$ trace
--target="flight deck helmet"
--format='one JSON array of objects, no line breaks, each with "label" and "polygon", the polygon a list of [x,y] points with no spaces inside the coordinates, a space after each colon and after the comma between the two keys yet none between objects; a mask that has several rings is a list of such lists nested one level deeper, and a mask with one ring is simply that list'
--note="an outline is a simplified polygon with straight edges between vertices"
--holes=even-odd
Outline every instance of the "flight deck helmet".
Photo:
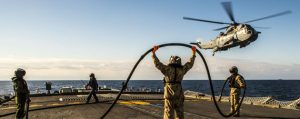
[{"label": "flight deck helmet", "polygon": [[181,62],[181,58],[178,56],[171,56],[169,60],[169,64],[174,65],[181,65],[182,63]]},{"label": "flight deck helmet", "polygon": [[229,71],[231,73],[237,74],[238,72],[238,68],[235,66],[234,66],[230,68]]},{"label": "flight deck helmet", "polygon": [[90,77],[95,77],[95,75],[96,74],[92,73],[91,72]]},{"label": "flight deck helmet", "polygon": [[22,77],[25,76],[26,72],[24,69],[19,68],[15,71],[15,75],[18,77]]}]

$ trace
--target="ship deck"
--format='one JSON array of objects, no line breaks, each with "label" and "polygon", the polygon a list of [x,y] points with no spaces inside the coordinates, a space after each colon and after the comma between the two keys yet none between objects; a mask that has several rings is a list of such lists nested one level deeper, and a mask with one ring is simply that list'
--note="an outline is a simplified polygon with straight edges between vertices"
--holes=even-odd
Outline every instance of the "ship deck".
[{"label": "ship deck", "polygon": [[[113,98],[107,98],[108,95],[113,96],[114,98],[115,94],[101,94],[99,96],[101,100],[106,102],[98,103],[84,104],[86,95],[60,95],[52,96],[32,97],[32,102],[30,106],[29,118],[32,119],[99,119],[103,113],[107,110],[111,103],[109,100],[113,100]],[[107,116],[106,119],[154,119],[163,117],[163,100],[161,100],[162,94],[125,94],[118,103]],[[300,119],[300,110],[296,110],[264,107],[246,104],[243,104],[241,108],[241,113],[240,118],[255,118],[259,119],[264,118],[273,118]],[[212,101],[204,100],[199,100],[195,99],[187,98],[184,104],[185,114],[185,118],[190,119],[200,119],[219,118],[223,118],[217,111]],[[14,102],[10,101],[0,107],[0,117],[4,119],[13,119],[15,110],[16,110]],[[223,102],[219,103],[221,108],[225,112],[229,112],[229,102]],[[132,98],[133,97],[139,95],[139,98]]]}]

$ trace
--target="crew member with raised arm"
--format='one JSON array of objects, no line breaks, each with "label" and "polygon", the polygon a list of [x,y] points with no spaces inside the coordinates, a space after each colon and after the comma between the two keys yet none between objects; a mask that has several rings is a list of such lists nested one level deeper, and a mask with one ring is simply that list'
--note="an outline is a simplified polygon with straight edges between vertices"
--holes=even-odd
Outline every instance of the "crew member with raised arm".
[{"label": "crew member with raised arm", "polygon": [[192,47],[192,58],[191,56],[190,61],[182,65],[181,60],[181,58],[177,56],[171,56],[169,60],[169,64],[167,65],[164,64],[160,62],[155,53],[158,49],[159,48],[158,46],[154,46],[153,51],[152,50],[153,55],[152,57],[154,61],[156,68],[160,70],[164,76],[164,80],[163,78],[164,84],[164,119],[184,119],[184,111],[183,107],[184,103],[184,96],[181,82],[182,82],[184,76],[193,66],[195,58],[196,48],[197,47]]}]

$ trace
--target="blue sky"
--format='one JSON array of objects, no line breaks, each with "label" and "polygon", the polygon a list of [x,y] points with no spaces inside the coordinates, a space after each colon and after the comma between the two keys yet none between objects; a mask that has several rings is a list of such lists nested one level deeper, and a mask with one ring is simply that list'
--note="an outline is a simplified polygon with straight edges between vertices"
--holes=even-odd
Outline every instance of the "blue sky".
[{"label": "blue sky", "polygon": [[[95,1],[89,0],[85,1],[77,0],[60,0],[38,1],[29,0],[25,1],[0,1],[0,65],[0,79],[10,79],[15,68],[22,67],[29,71],[28,78],[35,79],[79,79],[86,78],[89,72],[96,72],[105,79],[125,79],[134,63],[143,53],[154,45],[163,43],[174,42],[189,43],[199,39],[207,41],[217,36],[218,32],[211,30],[223,26],[221,25],[190,21],[183,20],[182,17],[185,16],[226,22],[230,21],[225,12],[220,4],[223,1],[200,0],[191,0],[187,1],[179,0],[167,0],[163,1],[143,0],[130,0],[126,1],[116,0]],[[255,22],[250,24],[254,26],[271,27],[271,29],[256,29],[262,32],[257,41],[245,48],[234,48],[224,52],[217,53],[213,58],[210,51],[203,51],[207,57],[212,68],[215,78],[220,79],[228,75],[227,69],[232,65],[238,65],[246,76],[255,79],[281,78],[296,79],[300,76],[298,73],[300,70],[300,57],[298,44],[300,44],[299,24],[300,18],[299,9],[300,1],[285,0],[278,0],[274,1],[268,0],[253,0],[249,1],[233,1],[233,9],[236,20],[241,22],[269,15],[287,10],[291,10],[292,14]],[[190,54],[190,50],[179,48],[167,48],[157,52],[164,62],[170,55],[177,54],[187,59]],[[149,79],[161,77],[161,75],[152,65],[151,60],[148,56],[144,65],[150,73],[141,71],[137,74],[138,79]],[[190,73],[188,78],[197,78],[195,67],[194,73]],[[265,74],[257,71],[255,68],[264,69]],[[122,75],[115,75],[121,72]],[[259,65],[254,68],[253,65]],[[102,73],[106,71],[111,73]]]}]

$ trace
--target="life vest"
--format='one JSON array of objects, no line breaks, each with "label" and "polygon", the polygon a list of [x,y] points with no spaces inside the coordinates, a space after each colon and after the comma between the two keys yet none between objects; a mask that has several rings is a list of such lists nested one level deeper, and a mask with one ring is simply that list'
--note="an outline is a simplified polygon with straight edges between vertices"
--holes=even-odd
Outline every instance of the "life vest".
[{"label": "life vest", "polygon": [[177,79],[177,68],[182,68],[182,65],[176,64],[171,64],[168,66],[172,66],[174,69],[174,79],[173,80],[168,82],[164,79],[163,78],[163,83],[166,84],[172,84],[170,85],[177,84],[181,84],[181,81],[176,81]]},{"label": "life vest", "polygon": [[236,86],[236,81],[235,81],[237,76],[239,75],[237,74],[233,75],[232,74],[229,78],[229,87],[232,88],[239,88],[237,87]]}]

